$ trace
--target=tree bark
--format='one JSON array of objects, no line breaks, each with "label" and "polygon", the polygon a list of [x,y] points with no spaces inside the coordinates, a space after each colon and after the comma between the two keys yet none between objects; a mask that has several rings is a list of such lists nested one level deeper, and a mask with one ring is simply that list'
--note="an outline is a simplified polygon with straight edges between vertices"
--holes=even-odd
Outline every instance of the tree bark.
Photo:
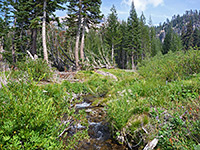
[{"label": "tree bark", "polygon": [[44,0],[43,9],[43,17],[42,30],[42,34],[43,48],[44,59],[48,64],[48,56],[46,42],[46,8],[47,2],[48,1]]},{"label": "tree bark", "polygon": [[[12,56],[13,64],[17,63],[16,62],[16,56],[15,51],[16,47],[15,42],[15,33],[16,21],[16,17],[14,17],[13,31],[12,45]],[[16,0],[15,3],[16,5],[18,2],[18,0]]]},{"label": "tree bark", "polygon": [[125,57],[126,53],[125,55],[125,50],[122,50],[122,69],[125,69]]},{"label": "tree bark", "polygon": [[32,44],[31,53],[34,57],[35,54],[37,54],[37,28],[33,28],[32,31]]},{"label": "tree bark", "polygon": [[131,53],[131,58],[132,66],[132,70],[135,70],[134,60],[134,56],[132,51]]},{"label": "tree bark", "polygon": [[84,44],[85,36],[85,32],[86,28],[85,30],[86,26],[86,19],[85,17],[83,24],[82,36],[81,41],[80,52],[80,56],[82,60],[83,63],[84,61]]},{"label": "tree bark", "polygon": [[0,62],[3,61],[3,54],[2,56],[3,50],[3,37],[1,37],[0,42]]},{"label": "tree bark", "polygon": [[114,64],[114,44],[112,43],[111,58],[112,62],[112,64]]},{"label": "tree bark", "polygon": [[78,21],[78,27],[76,35],[75,51],[75,60],[76,70],[80,69],[79,68],[79,47],[80,33],[81,21],[81,17],[82,5],[81,7],[82,3],[82,0],[79,0],[79,6]]}]

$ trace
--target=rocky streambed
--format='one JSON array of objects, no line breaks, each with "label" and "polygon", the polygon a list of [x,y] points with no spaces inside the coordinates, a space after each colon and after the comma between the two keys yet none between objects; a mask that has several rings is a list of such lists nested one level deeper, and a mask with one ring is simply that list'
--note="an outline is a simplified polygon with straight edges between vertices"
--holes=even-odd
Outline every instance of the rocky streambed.
[{"label": "rocky streambed", "polygon": [[[87,113],[87,119],[89,126],[88,132],[89,138],[88,140],[80,141],[76,149],[79,150],[125,150],[127,149],[125,146],[121,145],[115,141],[112,137],[109,127],[109,123],[106,120],[106,112],[103,106],[94,106],[93,103],[96,100],[94,96],[90,95],[86,95],[88,96],[83,96],[83,102],[81,103],[76,104],[76,111],[83,110]],[[78,129],[78,130],[85,129],[83,128],[85,127],[80,124],[78,124],[70,129],[68,132],[72,134]]]}]

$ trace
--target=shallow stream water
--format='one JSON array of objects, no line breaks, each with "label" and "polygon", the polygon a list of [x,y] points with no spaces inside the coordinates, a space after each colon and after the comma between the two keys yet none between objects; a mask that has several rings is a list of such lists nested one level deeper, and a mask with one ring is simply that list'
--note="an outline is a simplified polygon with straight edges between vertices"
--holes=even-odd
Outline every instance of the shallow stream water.
[{"label": "shallow stream water", "polygon": [[[78,147],[77,150],[124,150],[128,149],[124,146],[117,143],[112,137],[110,131],[108,122],[106,122],[106,112],[104,109],[104,107],[98,106],[93,106],[92,103],[94,101],[95,97],[91,96],[84,96],[83,98],[83,102],[79,104],[76,104],[76,110],[83,109],[85,110],[87,114],[87,118],[89,125],[88,135],[90,136],[89,140],[82,141],[80,142]],[[82,126],[81,125],[77,125],[77,128],[82,128]]]}]

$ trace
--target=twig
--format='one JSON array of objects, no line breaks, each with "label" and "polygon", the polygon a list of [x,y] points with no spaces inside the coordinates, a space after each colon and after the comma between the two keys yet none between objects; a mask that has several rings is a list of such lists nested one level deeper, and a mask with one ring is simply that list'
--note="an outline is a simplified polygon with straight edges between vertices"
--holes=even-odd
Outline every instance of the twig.
[{"label": "twig", "polygon": [[64,129],[62,133],[61,131],[61,134],[57,137],[62,137],[63,136],[65,132],[66,132],[72,127],[68,126],[70,127]]},{"label": "twig", "polygon": [[28,50],[27,52],[31,58],[33,61],[34,59],[34,57],[32,55]]}]

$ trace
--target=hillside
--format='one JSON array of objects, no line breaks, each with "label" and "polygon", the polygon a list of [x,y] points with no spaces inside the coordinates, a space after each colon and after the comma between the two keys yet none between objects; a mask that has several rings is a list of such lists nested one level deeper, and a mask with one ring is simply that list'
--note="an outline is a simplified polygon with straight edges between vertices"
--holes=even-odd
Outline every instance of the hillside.
[{"label": "hillside", "polygon": [[163,23],[156,27],[156,31],[157,37],[159,37],[162,42],[163,42],[167,32],[169,31],[170,27],[172,27],[173,31],[179,35],[181,35],[182,31],[186,32],[187,28],[187,26],[191,20],[193,28],[194,31],[197,27],[198,31],[200,28],[200,11],[196,10],[189,10],[191,11],[186,11],[182,16],[178,15],[174,15],[171,20],[167,19],[166,22]]}]

